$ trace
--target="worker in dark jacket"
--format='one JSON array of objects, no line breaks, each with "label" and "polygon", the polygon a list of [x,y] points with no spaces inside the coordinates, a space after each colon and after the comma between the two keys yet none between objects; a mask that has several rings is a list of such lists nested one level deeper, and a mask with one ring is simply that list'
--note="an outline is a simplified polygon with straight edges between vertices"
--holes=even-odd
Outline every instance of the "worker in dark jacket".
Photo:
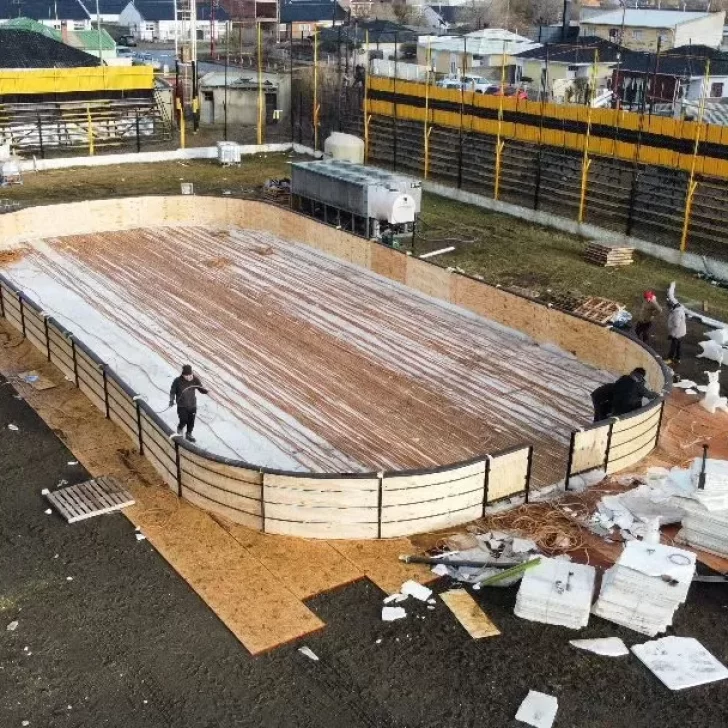
[{"label": "worker in dark jacket", "polygon": [[614,383],[608,383],[600,386],[594,390],[591,394],[594,412],[594,423],[599,422],[608,418],[612,412],[612,404]]},{"label": "worker in dark jacket", "polygon": [[170,407],[176,403],[179,420],[176,434],[181,435],[186,428],[186,439],[191,442],[197,441],[192,435],[195,422],[197,408],[196,393],[198,391],[203,394],[207,394],[208,390],[202,386],[200,379],[194,374],[191,365],[187,364],[182,367],[182,374],[173,380],[170,392]]},{"label": "worker in dark jacket", "polygon": [[648,389],[645,383],[646,371],[642,368],[636,368],[630,374],[622,376],[614,383],[612,391],[612,415],[619,416],[627,414],[642,407],[644,399],[653,400],[660,395]]}]

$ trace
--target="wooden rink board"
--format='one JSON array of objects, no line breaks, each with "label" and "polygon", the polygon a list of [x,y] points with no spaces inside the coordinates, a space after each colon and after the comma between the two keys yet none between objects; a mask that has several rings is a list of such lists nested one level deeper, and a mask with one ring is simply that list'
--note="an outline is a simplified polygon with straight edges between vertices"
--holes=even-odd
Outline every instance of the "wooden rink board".
[{"label": "wooden rink board", "polygon": [[439,596],[461,624],[474,639],[486,638],[501,635],[500,631],[480,607],[470,594],[464,589],[454,589],[441,593]]}]

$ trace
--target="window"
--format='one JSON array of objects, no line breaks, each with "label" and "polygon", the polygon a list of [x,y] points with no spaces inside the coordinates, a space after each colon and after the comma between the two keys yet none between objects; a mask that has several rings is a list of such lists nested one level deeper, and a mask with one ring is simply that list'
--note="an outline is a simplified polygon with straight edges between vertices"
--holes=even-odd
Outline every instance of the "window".
[{"label": "window", "polygon": [[609,37],[614,43],[619,37],[620,33],[620,29],[616,28],[611,28],[609,31]]},{"label": "window", "polygon": [[74,30],[84,30],[85,28],[85,23],[82,21],[74,21],[73,26]]},{"label": "window", "polygon": [[641,29],[633,29],[632,32],[632,36],[633,40],[637,41],[641,41],[643,37],[643,34]]},{"label": "window", "polygon": [[155,29],[155,24],[153,23],[146,23],[145,25],[145,29],[148,31],[153,32]]},{"label": "window", "polygon": [[711,89],[710,96],[713,98],[722,98],[724,94],[724,83],[721,82],[711,83]]},{"label": "window", "polygon": [[457,75],[458,71],[458,56],[454,53],[450,53],[450,75]]}]

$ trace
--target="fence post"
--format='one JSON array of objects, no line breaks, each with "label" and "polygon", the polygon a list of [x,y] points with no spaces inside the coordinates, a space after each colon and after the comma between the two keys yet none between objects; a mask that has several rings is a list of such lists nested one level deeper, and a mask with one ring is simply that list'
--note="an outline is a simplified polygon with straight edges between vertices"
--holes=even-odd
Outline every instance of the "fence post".
[{"label": "fence post", "polygon": [[569,483],[571,475],[571,471],[573,463],[573,459],[575,447],[575,443],[577,431],[573,431],[571,432],[569,449],[567,461],[565,481],[565,491],[569,491]]},{"label": "fence post", "polygon": [[660,413],[657,430],[656,434],[655,439],[654,447],[657,447],[660,437],[661,428],[663,420],[665,405],[665,400],[663,399],[661,403]]},{"label": "fence post", "polygon": [[4,299],[3,288],[1,284],[0,286],[0,314],[4,319],[5,315],[5,310]]},{"label": "fence post", "polygon": [[21,326],[23,338],[27,337],[26,336],[25,314],[23,302],[22,293],[18,292],[18,297],[21,319]]},{"label": "fence post", "polygon": [[683,252],[686,250],[691,217],[694,196],[698,186],[698,182],[691,179],[688,186],[686,204],[680,242],[680,251]]},{"label": "fence post", "polygon": [[108,383],[107,378],[106,365],[102,363],[101,368],[103,380],[104,397],[105,409],[105,415],[107,419],[110,419],[109,394],[108,396]]},{"label": "fence post", "polygon": [[135,118],[136,138],[136,142],[137,152],[140,153],[141,149],[140,126],[139,111],[140,110],[136,109]]},{"label": "fence post", "polygon": [[175,439],[175,455],[176,467],[177,489],[177,493],[178,497],[182,498],[182,484],[181,461],[180,454],[179,441]]},{"label": "fence post", "polygon": [[144,455],[144,449],[142,429],[141,418],[141,413],[139,399],[135,399],[137,424],[138,429],[139,451],[140,455]]},{"label": "fence post", "polygon": [[90,105],[87,105],[87,116],[88,134],[88,138],[89,156],[93,156],[95,152],[93,135],[92,118],[90,109]]},{"label": "fence post", "polygon": [[44,315],[44,326],[46,342],[47,358],[48,361],[51,362],[51,350],[50,345],[49,330],[48,317]]},{"label": "fence post", "polygon": [[265,473],[261,471],[261,493],[260,497],[261,517],[261,531],[266,534],[266,526],[265,503]]},{"label": "fence post", "polygon": [[605,456],[604,461],[603,468],[606,474],[608,468],[612,437],[614,425],[618,420],[618,418],[611,418],[610,421],[605,450]]},{"label": "fence post", "polygon": [[383,501],[383,490],[384,472],[378,472],[378,485],[377,526],[377,538],[382,539],[382,523]]},{"label": "fence post", "polygon": [[78,389],[79,386],[78,366],[77,357],[77,353],[76,349],[75,340],[72,334],[70,337],[71,341],[72,355],[73,367],[75,384]]},{"label": "fence post", "polygon": [[37,123],[39,139],[39,150],[41,158],[44,159],[44,147],[43,136],[42,121],[39,113],[37,116]]},{"label": "fence post", "polygon": [[504,146],[504,141],[501,140],[499,134],[496,144],[495,176],[494,181],[494,186],[493,199],[498,201],[500,193],[500,176],[502,161],[502,154]]},{"label": "fence post", "polygon": [[482,517],[485,517],[488,502],[489,490],[489,482],[490,478],[491,466],[492,457],[488,454],[485,461],[484,480],[483,494],[482,513]]},{"label": "fence post", "polygon": [[530,498],[530,484],[532,472],[533,462],[533,454],[534,450],[533,446],[529,446],[528,453],[527,469],[526,473],[525,496],[524,503],[528,505]]}]

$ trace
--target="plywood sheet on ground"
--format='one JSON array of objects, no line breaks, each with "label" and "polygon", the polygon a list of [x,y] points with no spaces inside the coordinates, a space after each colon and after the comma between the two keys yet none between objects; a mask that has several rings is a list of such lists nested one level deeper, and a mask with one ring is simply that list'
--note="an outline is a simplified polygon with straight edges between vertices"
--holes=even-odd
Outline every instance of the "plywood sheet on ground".
[{"label": "plywood sheet on ground", "polygon": [[496,636],[502,634],[469,593],[464,589],[456,589],[444,592],[439,595],[442,600],[473,639],[478,639]]},{"label": "plywood sheet on ground", "polygon": [[[223,455],[282,469],[336,471],[429,468],[527,443],[536,445],[533,475],[536,486],[562,479],[570,430],[592,419],[589,392],[606,379],[602,373],[479,317],[441,303],[378,275],[262,231],[181,226],[117,231],[35,241],[24,257],[4,270],[11,280],[43,298],[44,308],[87,343],[158,409],[163,409],[171,379],[182,361],[192,360],[212,394],[199,403],[198,443]],[[174,411],[160,413],[173,426]],[[436,279],[447,274],[433,268]]]}]

